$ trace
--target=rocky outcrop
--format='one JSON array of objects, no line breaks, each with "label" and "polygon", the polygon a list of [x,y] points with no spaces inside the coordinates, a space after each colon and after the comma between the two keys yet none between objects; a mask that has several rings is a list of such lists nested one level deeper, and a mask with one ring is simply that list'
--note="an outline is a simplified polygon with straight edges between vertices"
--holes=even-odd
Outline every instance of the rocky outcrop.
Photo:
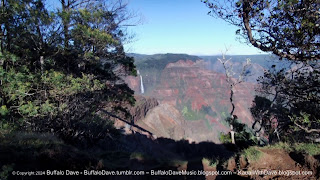
[{"label": "rocky outcrop", "polygon": [[131,89],[135,91],[136,94],[140,92],[141,92],[140,87],[140,77],[138,76],[126,76],[124,79],[127,84],[128,84]]},{"label": "rocky outcrop", "polygon": [[133,122],[135,123],[139,120],[145,118],[146,114],[147,116],[148,111],[157,106],[159,104],[156,98],[151,97],[135,96],[136,102],[135,106],[130,109],[130,113],[132,117]]},{"label": "rocky outcrop", "polygon": [[[100,113],[104,114],[105,118],[112,120],[114,125],[117,129],[123,129],[125,134],[130,133],[132,133],[130,131],[137,122],[145,117],[149,111],[155,107],[159,104],[157,99],[150,97],[145,97],[138,95],[133,96],[135,97],[136,101],[134,106],[131,105],[127,103],[125,104],[119,104],[115,109],[109,108],[107,108],[113,105],[111,104],[107,104],[103,111]],[[138,131],[143,134],[151,134],[143,130],[135,128],[134,131]]]},{"label": "rocky outcrop", "polygon": [[185,136],[184,128],[185,126],[184,124],[185,122],[179,111],[174,106],[167,104],[160,104],[160,105],[150,110],[146,117],[140,121],[137,122],[137,125],[151,132],[159,137],[164,137],[173,139],[178,140],[184,138]]}]

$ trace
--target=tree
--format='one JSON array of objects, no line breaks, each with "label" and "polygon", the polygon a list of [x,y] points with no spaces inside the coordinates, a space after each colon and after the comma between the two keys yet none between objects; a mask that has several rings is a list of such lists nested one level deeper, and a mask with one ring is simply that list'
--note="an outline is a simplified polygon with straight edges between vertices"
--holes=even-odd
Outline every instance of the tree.
[{"label": "tree", "polygon": [[268,0],[228,0],[218,1],[202,0],[211,10],[209,14],[222,19],[239,28],[236,33],[243,37],[251,44],[255,47],[265,52],[270,52],[282,58],[298,61],[319,60],[320,58],[320,10],[320,2],[317,0],[308,0],[304,1],[292,0]]},{"label": "tree", "polygon": [[120,0],[109,6],[108,2],[104,1],[61,0],[62,8],[57,10],[48,10],[43,0],[1,0],[0,31],[0,42],[1,46],[0,57],[0,74],[1,84],[0,113],[1,117],[0,126],[0,135],[11,130],[19,130],[39,132],[53,132],[69,142],[79,142],[77,140],[84,140],[91,143],[108,136],[113,131],[109,121],[99,116],[97,112],[112,100],[114,106],[134,103],[133,92],[122,80],[120,76],[128,74],[135,74],[134,59],[126,56],[122,46],[128,35],[123,25],[130,17],[126,12],[126,5]]},{"label": "tree", "polygon": [[[319,141],[320,123],[320,114],[318,110],[320,107],[320,84],[319,86],[320,77],[319,64],[316,62],[311,62],[307,63],[300,63],[290,67],[291,68],[281,68],[278,71],[274,65],[270,70],[266,71],[264,76],[259,78],[259,86],[257,90],[263,97],[255,97],[254,106],[250,109],[256,121],[253,125],[253,127],[260,126],[256,131],[261,131],[263,127],[265,132],[269,137],[270,143],[275,138],[272,138],[275,134],[284,140],[297,141]],[[277,121],[277,126],[273,127],[272,117],[276,117]],[[287,139],[287,137],[291,137],[291,139]]]},{"label": "tree", "polygon": [[[134,69],[133,64],[133,59],[126,56],[124,56],[123,45],[131,36],[126,32],[126,27],[138,23],[129,20],[136,18],[136,14],[130,13],[127,9],[127,4],[122,2],[122,0],[113,1],[93,0],[60,0],[61,4],[61,8],[56,12],[57,16],[56,21],[58,21],[59,28],[57,30],[57,34],[59,34],[62,41],[60,45],[63,47],[62,54],[65,59],[59,61],[64,68],[66,65],[68,71],[73,71],[72,68],[76,68],[75,71],[78,72],[77,66],[78,67],[83,70],[89,70],[94,67],[102,61],[104,65],[112,67],[111,69],[120,64],[125,65],[122,67],[129,67],[128,72]],[[70,61],[74,56],[77,61]]]},{"label": "tree", "polygon": [[[230,95],[229,100],[231,104],[231,110],[229,116],[226,120],[227,122],[230,126],[230,135],[231,143],[233,144],[237,144],[239,148],[240,147],[246,147],[248,144],[251,145],[255,143],[253,140],[252,135],[246,128],[246,124],[240,123],[237,117],[234,113],[235,109],[234,98],[234,88],[239,84],[245,81],[245,79],[248,74],[248,69],[249,69],[251,65],[250,63],[250,59],[248,58],[245,63],[242,67],[242,69],[240,73],[236,75],[236,72],[233,71],[233,64],[230,62],[231,58],[227,59],[226,60],[225,55],[223,52],[222,57],[223,58],[218,58],[218,59],[223,66],[223,67],[225,71],[226,81],[229,87]],[[223,139],[229,139],[223,134],[220,135],[220,140]]]},{"label": "tree", "polygon": [[15,1],[9,0],[2,0],[1,11],[1,20],[0,18],[2,36],[1,34],[1,52],[4,53],[6,51],[10,53],[15,54],[21,57],[29,59],[28,63],[30,68],[34,68],[40,65],[40,57],[44,55],[48,49],[48,47],[44,47],[49,43],[48,41],[47,30],[52,19],[48,12],[45,8],[43,2],[38,0],[32,0],[28,1],[24,0]]},{"label": "tree", "polygon": [[294,135],[291,140],[308,140],[315,141],[319,138],[317,133],[319,132],[319,113],[314,109],[319,109],[319,85],[320,35],[320,2],[316,0],[299,1],[293,0],[274,1],[256,0],[236,0],[215,1],[202,0],[211,10],[209,14],[220,18],[240,28],[235,32],[242,36],[249,43],[255,47],[265,52],[270,52],[280,57],[280,59],[286,59],[292,62],[295,67],[283,68],[276,68],[274,64],[264,75],[260,80],[260,97],[255,98],[254,105],[251,109],[253,115],[255,119],[254,128],[260,124],[257,131],[266,133],[269,137],[269,140],[274,139],[272,136],[276,135],[278,140],[286,140],[288,134]]}]

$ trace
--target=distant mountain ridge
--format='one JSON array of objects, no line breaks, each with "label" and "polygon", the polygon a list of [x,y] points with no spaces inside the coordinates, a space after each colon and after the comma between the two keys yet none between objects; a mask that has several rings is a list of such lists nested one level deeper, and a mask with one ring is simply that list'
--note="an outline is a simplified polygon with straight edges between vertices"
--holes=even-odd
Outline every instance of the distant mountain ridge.
[{"label": "distant mountain ridge", "polygon": [[[133,57],[134,57],[137,68],[140,69],[155,68],[164,69],[167,63],[174,63],[180,60],[189,60],[194,61],[202,59],[203,60],[213,62],[211,63],[216,62],[218,58],[222,58],[222,55],[205,56],[201,56],[185,54],[174,53],[158,54],[149,55],[133,53],[128,53],[128,56]],[[260,54],[262,55],[225,55],[226,59],[227,59],[231,58],[230,62],[236,63],[240,63],[245,62],[248,57],[250,59],[252,63],[257,64],[261,66],[266,69],[268,69],[274,64],[278,67],[287,67],[289,62],[286,60],[279,61],[279,57],[278,57],[274,55],[264,54]]]},{"label": "distant mountain ridge", "polygon": [[201,59],[200,57],[186,54],[174,54],[169,53],[165,54],[156,54],[152,55],[134,54],[128,54],[128,56],[134,57],[136,66],[140,70],[152,68],[155,68],[161,70],[165,68],[167,64],[175,62],[181,60],[188,60],[195,61]]}]

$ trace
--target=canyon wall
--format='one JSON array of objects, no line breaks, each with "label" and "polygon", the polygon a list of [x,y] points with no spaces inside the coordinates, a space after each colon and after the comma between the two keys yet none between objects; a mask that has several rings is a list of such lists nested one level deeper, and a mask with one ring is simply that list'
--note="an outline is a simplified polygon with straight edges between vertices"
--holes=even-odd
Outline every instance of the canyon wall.
[{"label": "canyon wall", "polygon": [[[149,111],[143,119],[135,120],[137,124],[158,136],[176,139],[187,139],[198,142],[203,141],[211,141],[218,142],[219,132],[229,132],[229,127],[225,120],[228,116],[231,110],[230,95],[230,87],[226,80],[224,73],[216,72],[209,68],[210,62],[201,60],[195,61],[186,60],[181,60],[174,63],[168,63],[158,76],[153,78],[156,82],[145,83],[145,88],[148,89],[148,84],[152,84],[152,88],[143,96],[153,97],[159,101],[159,105]],[[235,113],[241,122],[251,125],[253,120],[249,109],[251,105],[254,95],[254,83],[248,82],[244,82],[234,87],[234,93]],[[127,77],[126,81],[129,85],[137,94],[141,94],[140,78],[138,77]],[[143,74],[146,76],[149,74]]]}]

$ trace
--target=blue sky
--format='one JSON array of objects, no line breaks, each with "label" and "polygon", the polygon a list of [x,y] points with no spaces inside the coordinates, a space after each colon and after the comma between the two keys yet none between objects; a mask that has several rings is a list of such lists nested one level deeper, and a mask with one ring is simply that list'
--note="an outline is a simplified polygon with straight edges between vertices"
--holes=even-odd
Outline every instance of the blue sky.
[{"label": "blue sky", "polygon": [[159,53],[184,53],[198,55],[220,55],[225,49],[225,47],[229,47],[228,54],[241,55],[258,54],[262,53],[255,48],[244,43],[240,43],[235,34],[236,28],[224,21],[207,15],[209,9],[199,0],[129,0],[129,9],[136,11],[143,16],[143,24],[128,29],[136,34],[134,42],[125,45],[126,51],[132,53],[152,54]]}]

